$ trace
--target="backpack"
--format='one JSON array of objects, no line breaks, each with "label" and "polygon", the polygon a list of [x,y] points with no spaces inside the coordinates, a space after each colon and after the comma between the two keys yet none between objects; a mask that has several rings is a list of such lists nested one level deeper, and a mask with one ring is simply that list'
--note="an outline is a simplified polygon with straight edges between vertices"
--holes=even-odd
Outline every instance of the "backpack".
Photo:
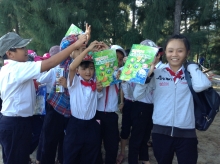
[{"label": "backpack", "polygon": [[189,88],[193,96],[194,104],[195,123],[195,125],[196,129],[202,131],[206,131],[209,127],[213,121],[216,115],[219,111],[220,101],[220,97],[218,93],[211,87],[201,92],[197,93],[193,90],[192,85],[190,73],[185,68],[185,77],[187,81]]}]

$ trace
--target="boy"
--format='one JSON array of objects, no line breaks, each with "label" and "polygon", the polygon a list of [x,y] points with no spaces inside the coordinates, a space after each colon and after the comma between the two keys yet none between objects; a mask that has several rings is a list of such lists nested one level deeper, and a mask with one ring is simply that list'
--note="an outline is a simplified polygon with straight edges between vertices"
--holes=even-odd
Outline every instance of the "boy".
[{"label": "boy", "polygon": [[[116,163],[117,154],[118,150],[119,137],[118,120],[118,116],[116,112],[117,110],[118,112],[118,100],[119,84],[116,84],[103,88],[102,92],[103,96],[98,101],[98,105],[97,109],[96,118],[101,121],[101,135],[106,153],[105,154],[105,164],[111,164]],[[121,67],[123,63],[123,59],[126,55],[125,51],[119,46],[114,44],[111,48],[116,50],[118,61],[118,66]],[[99,163],[102,163],[101,153],[100,152]]]},{"label": "boy", "polygon": [[[67,88],[64,88],[64,92],[56,92],[56,83],[54,83],[53,87],[47,99],[47,114],[45,115],[44,122],[42,129],[42,139],[43,145],[42,143],[41,161],[40,159],[41,164],[54,164],[56,154],[57,146],[59,141],[62,137],[70,116],[71,115],[69,97],[69,93]],[[68,36],[63,38],[60,45],[61,50],[64,50],[73,44],[75,44],[76,39],[76,35],[70,35]],[[67,59],[62,61],[59,65],[60,67],[64,68],[64,78],[67,78],[69,70],[69,66],[73,59],[69,56]],[[82,44],[81,47],[86,45]],[[69,55],[72,53],[70,51]],[[55,69],[52,70],[55,71]]]},{"label": "boy", "polygon": [[[138,164],[138,160],[142,161],[143,164],[150,164],[149,159],[148,150],[148,146],[147,144],[150,138],[151,130],[153,125],[152,123],[153,103],[153,97],[151,92],[147,93],[146,94],[144,98],[135,99],[135,101],[131,110],[131,125],[132,127],[131,134],[129,142],[129,152],[128,159],[129,163],[136,164]],[[157,46],[153,41],[147,39],[139,43],[142,45],[154,47],[158,48],[158,53],[156,57],[155,61],[157,61],[157,68],[163,67],[163,66],[162,62],[158,62],[160,61],[163,50],[163,49]],[[132,91],[134,91],[135,83],[132,88]],[[155,68],[156,70],[156,65]]]},{"label": "boy", "polygon": [[5,66],[3,66],[0,72],[1,79],[0,80],[0,87],[1,97],[3,101],[1,114],[0,119],[0,142],[2,146],[3,152],[3,160],[5,164],[12,164],[16,163],[27,164],[29,160],[29,156],[31,139],[31,116],[33,115],[33,111],[35,103],[36,96],[34,86],[33,79],[41,73],[54,67],[67,58],[71,52],[75,49],[79,48],[83,43],[87,41],[86,35],[82,35],[75,43],[47,60],[35,62],[26,62],[28,58],[27,51],[25,47],[32,39],[25,39],[21,38],[17,33],[9,32],[0,38],[0,56],[3,56],[8,59]]},{"label": "boy", "polygon": [[94,119],[97,107],[98,95],[102,88],[97,85],[97,92],[96,89],[96,84],[93,78],[95,73],[94,64],[91,56],[87,55],[89,51],[92,51],[93,49],[98,47],[101,43],[94,41],[78,56],[74,60],[71,64],[69,68],[69,74],[67,84],[70,95],[71,116],[68,123],[66,130],[66,135],[64,139],[64,153],[64,164],[76,163],[78,162],[82,164],[96,164],[97,158],[99,154],[100,150],[100,145],[101,141],[100,136],[100,126],[99,122]]},{"label": "boy", "polygon": [[[54,164],[56,153],[58,143],[62,137],[70,116],[71,116],[69,97],[69,93],[67,88],[64,88],[64,92],[60,93],[56,92],[56,85],[54,84],[53,88],[50,93],[48,97],[47,113],[44,119],[44,123],[42,129],[42,139],[43,141],[41,159],[41,164]],[[70,35],[63,38],[60,45],[61,50],[63,50],[69,47],[70,45],[75,44],[76,36],[74,35]],[[68,57],[67,59],[61,62],[59,66],[63,68],[64,68],[64,78],[67,79],[69,70],[69,66],[72,61],[72,57]],[[88,26],[88,24],[86,24],[86,29],[87,41],[78,48],[85,47],[90,37],[91,30],[91,26]],[[72,53],[70,51],[69,55]]]}]

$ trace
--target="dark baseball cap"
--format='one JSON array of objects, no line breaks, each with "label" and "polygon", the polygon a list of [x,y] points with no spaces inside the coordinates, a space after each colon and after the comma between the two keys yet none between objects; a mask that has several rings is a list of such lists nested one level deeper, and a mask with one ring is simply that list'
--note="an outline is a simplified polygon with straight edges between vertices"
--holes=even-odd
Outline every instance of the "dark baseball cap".
[{"label": "dark baseball cap", "polygon": [[22,38],[17,34],[13,32],[10,32],[4,35],[0,38],[0,55],[2,58],[5,54],[7,50],[8,51],[11,48],[21,48],[26,46],[30,43],[32,39],[24,39]]}]

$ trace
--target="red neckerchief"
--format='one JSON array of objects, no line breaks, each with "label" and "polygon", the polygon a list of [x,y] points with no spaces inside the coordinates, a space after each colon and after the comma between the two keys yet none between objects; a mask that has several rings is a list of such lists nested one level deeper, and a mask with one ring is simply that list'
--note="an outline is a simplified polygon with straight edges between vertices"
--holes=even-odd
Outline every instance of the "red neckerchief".
[{"label": "red neckerchief", "polygon": [[87,86],[91,87],[92,91],[95,91],[96,89],[96,83],[92,80],[89,82],[88,82],[81,80],[81,84],[85,86],[85,87],[89,87]]},{"label": "red neckerchief", "polygon": [[166,68],[166,69],[174,78],[173,77],[174,81],[175,82],[177,78],[180,79],[182,74],[183,74],[182,68],[179,72],[176,73],[174,72],[169,68]]}]

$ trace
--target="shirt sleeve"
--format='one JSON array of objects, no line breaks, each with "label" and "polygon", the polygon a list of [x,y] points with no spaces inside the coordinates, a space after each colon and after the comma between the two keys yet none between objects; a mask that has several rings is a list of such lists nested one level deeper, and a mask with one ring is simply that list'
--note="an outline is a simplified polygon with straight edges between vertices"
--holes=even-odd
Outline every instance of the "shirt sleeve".
[{"label": "shirt sleeve", "polygon": [[41,63],[43,62],[39,61],[37,62],[19,62],[17,66],[16,73],[16,78],[19,83],[23,83],[31,79],[35,79],[40,75],[41,71]]},{"label": "shirt sleeve", "polygon": [[49,71],[42,74],[40,76],[37,80],[39,83],[51,83],[52,82],[54,78],[52,77],[56,76],[55,71],[56,68],[52,68],[54,69],[50,69]]},{"label": "shirt sleeve", "polygon": [[69,76],[68,74],[67,86],[69,90],[70,89],[73,88],[75,84],[77,84],[80,80],[78,76],[76,74],[74,77],[72,83],[72,85],[70,85],[70,81]]},{"label": "shirt sleeve", "polygon": [[207,89],[212,85],[210,80],[207,77],[199,68],[197,64],[190,64],[189,66],[188,64],[187,70],[189,71],[192,78],[191,80],[192,82],[192,86],[195,92],[200,92]]},{"label": "shirt sleeve", "polygon": [[122,82],[121,85],[122,90],[125,96],[126,95],[133,95],[133,93],[129,83],[127,82]]},{"label": "shirt sleeve", "polygon": [[155,78],[154,78],[149,82],[151,83],[143,84],[144,85],[140,84],[136,84],[135,88],[134,89],[133,96],[136,101],[138,101],[143,98],[147,96],[148,93],[152,92],[155,88]]},{"label": "shirt sleeve", "polygon": [[97,95],[98,99],[102,98],[103,96],[103,92],[102,91],[100,92],[97,91]]}]

